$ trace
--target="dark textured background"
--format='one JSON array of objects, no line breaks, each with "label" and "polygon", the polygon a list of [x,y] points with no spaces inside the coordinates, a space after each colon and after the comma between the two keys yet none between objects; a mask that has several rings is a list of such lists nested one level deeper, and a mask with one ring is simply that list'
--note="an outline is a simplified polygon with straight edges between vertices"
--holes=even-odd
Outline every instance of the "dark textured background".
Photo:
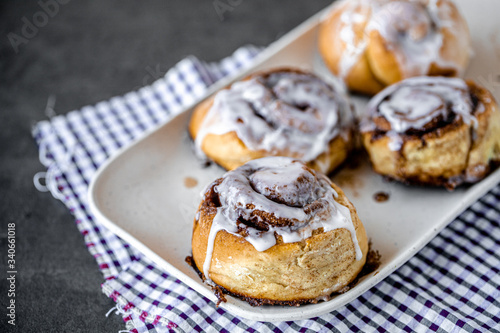
[{"label": "dark textured background", "polygon": [[[213,61],[228,55],[240,46],[250,43],[264,46],[275,40],[310,16],[329,4],[332,0],[294,1],[242,0],[188,1],[184,0],[144,1],[58,1],[65,2],[46,22],[38,21],[40,27],[15,49],[9,40],[9,32],[22,37],[25,22],[43,18],[43,8],[38,1],[0,0],[0,7],[0,249],[1,275],[0,290],[0,332],[10,331],[6,318],[7,285],[6,280],[7,240],[7,223],[16,222],[17,242],[16,262],[17,266],[17,332],[116,332],[124,327],[121,317],[112,315],[106,319],[105,314],[115,303],[102,294],[100,288],[103,278],[94,260],[87,250],[70,214],[64,206],[46,193],[37,193],[32,182],[33,174],[44,169],[38,161],[37,148],[31,136],[31,128],[35,122],[46,119],[45,108],[50,94],[56,98],[55,111],[60,114],[122,94],[146,84],[150,84],[183,57],[193,54],[204,60]],[[219,15],[214,5],[228,4],[233,9]],[[52,3],[56,0],[41,0],[41,3]]]}]

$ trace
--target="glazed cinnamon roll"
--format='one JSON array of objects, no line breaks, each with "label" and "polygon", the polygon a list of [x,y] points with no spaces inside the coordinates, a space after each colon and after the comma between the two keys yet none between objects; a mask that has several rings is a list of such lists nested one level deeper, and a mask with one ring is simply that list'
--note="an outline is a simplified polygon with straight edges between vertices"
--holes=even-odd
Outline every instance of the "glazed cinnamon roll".
[{"label": "glazed cinnamon roll", "polygon": [[334,293],[347,286],[361,270],[366,260],[368,245],[365,230],[353,206],[341,190],[325,176],[307,167],[303,162],[286,157],[268,157],[251,161],[211,183],[205,191],[194,222],[192,249],[193,266],[200,272],[205,281],[217,290],[239,297],[254,305],[270,304],[295,305],[326,300]]},{"label": "glazed cinnamon roll", "polygon": [[407,183],[442,186],[453,189],[462,183],[473,183],[479,181],[489,173],[491,166],[500,160],[500,115],[497,104],[490,92],[471,81],[454,78],[432,77],[418,77],[408,79],[387,88],[371,100],[368,107],[370,117],[361,123],[363,143],[370,157],[374,170],[383,175]]},{"label": "glazed cinnamon roll", "polygon": [[325,62],[332,72],[344,79],[348,87],[353,91],[371,95],[375,94],[387,86],[409,77],[426,75],[439,76],[461,76],[467,66],[470,55],[470,38],[467,23],[451,0],[343,0],[338,3],[321,25],[319,35],[319,48]]},{"label": "glazed cinnamon roll", "polygon": [[195,147],[200,155],[205,155],[214,162],[229,170],[234,169],[251,160],[268,156],[287,156],[303,160],[311,167],[324,173],[329,173],[344,161],[351,147],[353,119],[351,109],[346,96],[312,74],[297,70],[287,69],[278,69],[253,75],[222,90],[196,108],[189,123],[189,131],[195,142]]}]

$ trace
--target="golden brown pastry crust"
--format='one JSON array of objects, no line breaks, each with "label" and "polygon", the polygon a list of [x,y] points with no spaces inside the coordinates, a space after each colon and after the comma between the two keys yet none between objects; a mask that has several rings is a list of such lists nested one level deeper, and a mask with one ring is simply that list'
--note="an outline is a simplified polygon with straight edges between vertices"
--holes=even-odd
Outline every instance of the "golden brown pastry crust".
[{"label": "golden brown pastry crust", "polygon": [[[249,161],[269,156],[284,156],[296,158],[302,158],[292,151],[286,149],[272,152],[265,150],[253,150],[247,147],[238,136],[236,132],[232,131],[224,134],[207,134],[204,138],[201,144],[201,149],[208,158],[227,170],[233,170]],[[353,146],[353,130],[348,128],[344,128],[344,134],[335,136],[329,143],[327,149],[313,160],[307,162],[308,166],[316,170],[327,174],[331,172],[344,162]],[[188,128],[190,136],[195,140],[200,132],[207,114],[213,106],[215,94],[195,107],[191,117]],[[308,74],[298,69],[284,68],[280,68],[272,70],[253,74],[242,80],[248,80],[254,77],[263,76],[268,76],[273,73],[284,72]]]},{"label": "golden brown pastry crust", "polygon": [[[430,64],[427,72],[419,73],[412,73],[403,69],[394,48],[381,33],[379,29],[371,29],[369,23],[372,18],[373,12],[371,4],[384,4],[401,0],[345,0],[336,5],[326,19],[322,22],[319,32],[319,50],[327,66],[335,75],[342,76],[351,91],[369,95],[374,95],[387,86],[412,76],[419,75],[446,76],[460,76],[465,69],[468,63],[470,55],[470,40],[468,27],[466,22],[452,1],[446,0],[438,0],[438,8],[446,7],[445,11],[451,24],[444,24],[439,28],[439,32],[442,36],[442,44],[438,52],[440,58]],[[353,47],[360,48],[360,54],[350,69],[342,69],[342,60],[348,49]],[[347,27],[352,30],[353,39],[350,43],[341,37],[341,30]],[[421,4],[425,7],[428,1],[421,0]],[[342,18],[343,15],[350,15],[348,20]],[[398,12],[385,15],[398,16]]]},{"label": "golden brown pastry crust", "polygon": [[[498,106],[490,92],[471,81],[466,81],[476,108],[473,113],[477,121],[477,127],[472,124],[466,124],[461,117],[452,122],[420,134],[400,134],[404,144],[400,150],[390,150],[391,138],[384,132],[376,129],[362,133],[363,145],[368,153],[374,170],[381,175],[406,183],[411,184],[442,186],[452,189],[463,183],[474,183],[484,178],[490,171],[492,165],[500,162],[500,114]],[[485,111],[480,110],[482,104]]]},{"label": "golden brown pastry crust", "polygon": [[[277,236],[277,244],[262,252],[257,251],[247,240],[223,230],[216,234],[209,273],[211,280],[230,294],[238,296],[254,305],[267,304],[295,305],[327,299],[331,294],[339,291],[354,280],[365,264],[368,248],[367,235],[354,207],[339,187],[332,183],[333,188],[338,194],[336,201],[349,209],[362,255],[361,260],[357,260],[351,232],[346,229],[337,229],[325,232],[321,229],[315,230],[311,237],[299,242],[285,243]],[[199,207],[193,228],[192,249],[192,257],[196,268],[202,273],[206,256],[209,236],[214,218],[217,213],[218,194],[209,188]],[[214,187],[222,180],[213,183]]]}]

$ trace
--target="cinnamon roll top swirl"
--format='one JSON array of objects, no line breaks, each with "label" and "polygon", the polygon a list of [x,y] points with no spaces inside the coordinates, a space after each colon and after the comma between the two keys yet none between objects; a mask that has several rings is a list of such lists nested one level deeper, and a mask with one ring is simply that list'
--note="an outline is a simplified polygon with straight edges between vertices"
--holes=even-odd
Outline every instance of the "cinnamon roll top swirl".
[{"label": "cinnamon roll top swirl", "polygon": [[467,66],[470,54],[470,39],[467,24],[452,1],[448,0],[343,0],[335,7],[320,29],[320,49],[325,61],[332,71],[345,79],[351,89],[362,93],[375,94],[384,87],[409,77],[426,75],[461,76]]},{"label": "cinnamon roll top swirl", "polygon": [[394,132],[394,134],[421,134],[444,127],[455,122],[464,123],[470,126],[477,126],[476,113],[484,111],[484,106],[477,107],[477,97],[473,95],[466,82],[462,79],[438,77],[416,77],[404,81],[387,88],[372,99],[367,107],[370,119],[362,124],[361,131],[376,130],[382,132]]},{"label": "cinnamon roll top swirl", "polygon": [[[463,182],[474,182],[485,176],[491,162],[498,160],[498,151],[499,139],[496,130],[499,126],[497,105],[489,92],[471,81],[467,82],[461,79],[438,77],[417,77],[408,79],[387,88],[372,99],[368,106],[368,118],[362,122],[361,127],[365,144],[376,170],[386,170],[389,177],[420,183],[433,183],[453,188]],[[388,165],[398,164],[390,171]],[[383,153],[382,146],[388,151]]]},{"label": "cinnamon roll top swirl", "polygon": [[[323,172],[329,172],[344,159],[350,144],[353,117],[346,96],[314,75],[297,70],[279,69],[268,72],[253,75],[242,81],[234,83],[230,87],[219,92],[205,104],[201,105],[195,112],[190,123],[190,131],[199,155],[205,155],[227,169],[233,169],[252,159],[268,156],[287,156],[304,160]],[[326,159],[325,163],[315,165],[314,161],[333,154],[331,144],[337,137],[343,149],[339,157]]]},{"label": "cinnamon roll top swirl", "polygon": [[[199,209],[199,218],[195,222],[193,237],[193,256],[197,266],[209,283],[219,285],[236,294],[249,293],[245,288],[252,281],[241,277],[242,272],[250,274],[252,279],[261,279],[262,284],[272,289],[278,288],[280,296],[271,294],[265,297],[257,291],[244,297],[281,301],[289,301],[297,297],[317,301],[317,297],[326,297],[346,283],[352,281],[366,259],[366,235],[354,209],[340,190],[333,185],[327,177],[307,167],[303,162],[285,157],[268,157],[249,162],[212,183],[203,194],[203,201]],[[325,258],[317,258],[323,266],[333,254],[334,243],[328,243],[329,250],[322,248],[332,239],[342,235],[342,249],[339,257],[332,261],[332,265],[342,257],[346,261],[339,264],[349,275],[340,278],[338,272],[321,278],[320,288],[311,295],[303,283],[310,284],[309,275],[318,273],[322,268],[314,265],[304,271],[304,267],[293,267],[296,256],[313,255],[307,248],[316,245],[305,245],[318,239],[320,245],[317,255],[327,254]],[[274,286],[280,274],[284,274],[292,285],[287,288]],[[274,265],[275,272],[267,272],[272,266],[261,268],[263,258],[276,258],[277,262],[270,262],[266,265]],[[245,253],[234,254],[235,244],[239,247],[245,244]],[[301,275],[294,277],[289,274],[293,271]],[[241,256],[245,257],[240,262],[233,259]],[[305,289],[293,294],[294,289]],[[227,270],[228,266],[232,271],[231,275]]]}]

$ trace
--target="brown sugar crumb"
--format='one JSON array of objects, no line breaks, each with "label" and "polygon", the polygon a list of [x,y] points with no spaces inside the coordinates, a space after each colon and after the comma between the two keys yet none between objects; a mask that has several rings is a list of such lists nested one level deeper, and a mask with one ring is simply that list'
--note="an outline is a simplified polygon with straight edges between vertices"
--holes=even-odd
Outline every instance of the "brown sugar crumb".
[{"label": "brown sugar crumb", "polygon": [[373,197],[375,201],[381,203],[385,202],[389,200],[390,196],[388,193],[384,192],[376,192]]},{"label": "brown sugar crumb", "polygon": [[225,292],[226,290],[221,287],[217,285],[216,285],[212,287],[214,293],[218,300],[216,304],[217,308],[219,306],[221,302],[227,303],[227,300],[225,296]]},{"label": "brown sugar crumb", "polygon": [[198,182],[195,178],[189,177],[185,177],[184,180],[184,186],[187,188],[191,188],[195,187],[198,183]]}]

